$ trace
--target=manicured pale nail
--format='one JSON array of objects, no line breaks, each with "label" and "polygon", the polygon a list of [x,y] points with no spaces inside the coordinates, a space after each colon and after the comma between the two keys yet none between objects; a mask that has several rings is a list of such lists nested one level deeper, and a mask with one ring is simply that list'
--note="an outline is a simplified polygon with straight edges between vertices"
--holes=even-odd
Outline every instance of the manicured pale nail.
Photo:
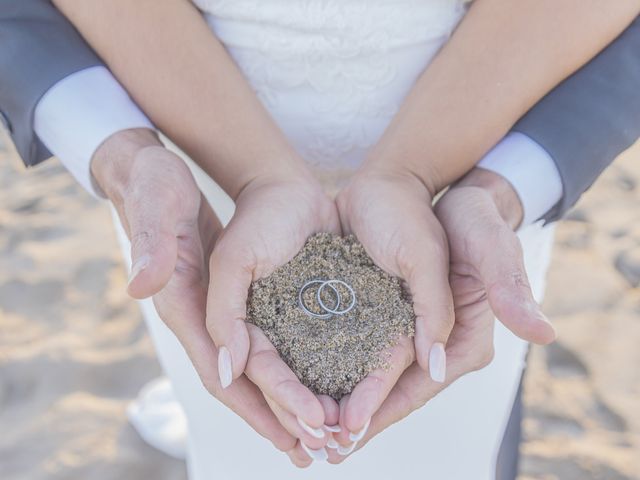
[{"label": "manicured pale nail", "polygon": [[324,425],[324,429],[328,431],[328,432],[337,433],[341,432],[341,428],[339,425],[327,426],[329,425]]},{"label": "manicured pale nail", "polygon": [[346,456],[353,452],[357,444],[357,442],[353,442],[350,446],[346,447],[345,447],[341,445],[337,448],[337,453],[342,456]]},{"label": "manicured pale nail", "polygon": [[149,255],[144,255],[136,260],[133,264],[131,268],[130,274],[128,280],[128,285],[130,285],[133,281],[140,273],[143,270],[149,265],[150,259]]},{"label": "manicured pale nail", "polygon": [[308,447],[302,442],[301,443],[302,447],[310,458],[314,461],[325,461],[328,459],[328,455],[327,451],[323,448],[316,450],[312,449]]},{"label": "manicured pale nail", "polygon": [[367,431],[369,427],[371,420],[371,418],[369,418],[362,429],[358,432],[349,434],[349,439],[353,442],[357,442],[363,438]]},{"label": "manicured pale nail", "polygon": [[327,443],[326,446],[328,448],[334,449],[338,449],[340,446],[338,442],[333,438],[330,438]]},{"label": "manicured pale nail", "polygon": [[229,351],[226,347],[222,346],[219,350],[218,361],[218,370],[220,382],[223,389],[227,388],[232,382],[233,377],[232,370],[231,356]]},{"label": "manicured pale nail", "polygon": [[311,435],[316,438],[324,438],[325,434],[325,433],[322,428],[314,428],[310,426],[303,420],[299,417],[296,417],[299,424],[305,431]]},{"label": "manicured pale nail", "polygon": [[444,383],[446,375],[446,355],[444,345],[441,343],[434,343],[430,351],[429,358],[429,366],[430,376],[433,381],[440,383]]}]

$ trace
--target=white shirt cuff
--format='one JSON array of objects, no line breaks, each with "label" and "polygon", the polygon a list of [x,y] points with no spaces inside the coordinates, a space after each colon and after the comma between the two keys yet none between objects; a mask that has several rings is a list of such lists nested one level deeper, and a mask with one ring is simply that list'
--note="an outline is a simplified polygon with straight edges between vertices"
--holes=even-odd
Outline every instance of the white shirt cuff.
[{"label": "white shirt cuff", "polygon": [[552,208],[562,198],[563,190],[561,178],[554,161],[545,149],[529,137],[519,132],[511,132],[489,152],[484,157],[476,166],[495,172],[502,176],[513,186],[521,201],[524,213],[521,228],[537,221]]},{"label": "white shirt cuff", "polygon": [[56,155],[70,172],[87,191],[101,198],[105,196],[94,180],[90,168],[93,154],[102,143],[113,134],[119,131],[136,128],[154,128],[152,124],[131,99],[125,90],[104,66],[96,66],[77,72],[61,80],[48,90],[36,106],[34,120],[34,131],[52,154]]}]

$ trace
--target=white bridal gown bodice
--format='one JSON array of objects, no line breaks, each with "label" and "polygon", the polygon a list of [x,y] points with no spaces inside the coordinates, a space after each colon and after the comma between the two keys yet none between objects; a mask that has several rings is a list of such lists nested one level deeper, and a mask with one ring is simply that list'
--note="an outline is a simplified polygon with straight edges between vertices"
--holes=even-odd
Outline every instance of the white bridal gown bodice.
[{"label": "white bridal gown bodice", "polygon": [[[375,144],[410,89],[465,13],[464,0],[194,0],[255,90],[262,102],[300,154],[319,172],[341,180],[362,161],[368,149]],[[527,345],[497,324],[495,336],[495,359],[489,367],[460,379],[418,411],[383,432],[339,467],[317,462],[303,472],[290,465],[288,458],[205,391],[181,346],[158,317],[149,300],[142,306],[162,363],[189,420],[188,462],[191,480],[243,480],[257,477],[264,480],[317,479],[347,480],[359,479],[376,480],[405,477],[440,480],[493,480],[496,455],[519,382]],[[533,226],[520,233],[530,280],[538,297],[542,292],[552,232]],[[195,175],[209,201],[218,208],[221,196],[201,171]]]},{"label": "white bridal gown bodice", "polygon": [[195,0],[218,37],[224,44],[272,116],[305,160],[324,171],[355,167],[362,160],[365,153],[378,139],[413,84],[448,37],[464,12],[462,0]]}]

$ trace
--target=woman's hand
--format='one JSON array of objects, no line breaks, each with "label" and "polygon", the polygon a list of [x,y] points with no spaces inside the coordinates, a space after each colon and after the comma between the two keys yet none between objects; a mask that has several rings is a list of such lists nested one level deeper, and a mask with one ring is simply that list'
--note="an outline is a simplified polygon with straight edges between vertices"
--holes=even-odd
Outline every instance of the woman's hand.
[{"label": "woman's hand", "polygon": [[[322,429],[325,421],[337,422],[337,404],[327,397],[319,399],[300,383],[259,328],[246,323],[246,304],[251,283],[270,274],[277,268],[292,259],[300,250],[309,236],[318,232],[340,233],[339,217],[333,201],[328,198],[320,186],[310,175],[303,172],[286,178],[262,176],[254,179],[246,185],[236,199],[236,210],[230,222],[219,237],[210,258],[210,278],[207,303],[207,327],[219,351],[218,364],[221,385],[224,389],[245,373],[260,389],[283,425],[294,436],[300,438],[308,447],[318,450],[328,441]],[[333,408],[336,413],[334,420],[327,419],[325,414]],[[260,362],[247,361],[259,357]]]},{"label": "woman's hand", "polygon": [[[490,363],[493,356],[493,330],[495,317],[522,339],[545,345],[555,338],[554,330],[535,301],[528,283],[519,241],[513,230],[520,222],[522,213],[517,195],[513,189],[501,176],[477,168],[444,195],[435,208],[436,215],[448,237],[451,266],[450,280],[455,306],[455,323],[447,344],[447,377],[445,383],[437,383],[426,377],[418,365],[414,364],[405,371],[373,417],[369,430],[358,445],[360,447],[377,434],[422,406],[454,381],[467,373],[483,368]],[[343,461],[337,456],[330,461]]]},{"label": "woman's hand", "polygon": [[384,270],[405,280],[411,294],[416,318],[416,334],[414,343],[405,338],[392,350],[392,369],[374,371],[357,386],[349,397],[343,399],[341,422],[344,432],[338,436],[341,443],[349,443],[348,432],[359,432],[383,402],[402,373],[416,358],[425,380],[429,374],[435,382],[444,382],[446,369],[445,347],[454,319],[452,298],[448,280],[449,259],[446,236],[432,209],[432,198],[427,188],[414,176],[397,172],[373,170],[365,168],[358,172],[336,199],[344,233],[354,233],[376,264]]}]

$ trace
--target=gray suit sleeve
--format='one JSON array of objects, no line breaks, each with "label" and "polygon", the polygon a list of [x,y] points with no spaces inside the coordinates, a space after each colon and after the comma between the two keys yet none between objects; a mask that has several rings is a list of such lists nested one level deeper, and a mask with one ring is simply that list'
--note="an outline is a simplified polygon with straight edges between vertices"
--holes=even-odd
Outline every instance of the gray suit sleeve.
[{"label": "gray suit sleeve", "polygon": [[101,64],[100,60],[65,17],[47,0],[0,0],[0,118],[6,125],[18,151],[26,165],[35,165],[51,155],[33,132],[33,114],[39,100],[48,90],[60,80],[78,71]]},{"label": "gray suit sleeve", "polygon": [[547,150],[557,165],[564,188],[563,198],[543,217],[547,222],[557,220],[571,207],[615,158],[634,143],[640,136],[640,16],[626,29],[626,31],[589,63],[558,86],[539,102],[514,126],[514,130],[527,135]]}]

